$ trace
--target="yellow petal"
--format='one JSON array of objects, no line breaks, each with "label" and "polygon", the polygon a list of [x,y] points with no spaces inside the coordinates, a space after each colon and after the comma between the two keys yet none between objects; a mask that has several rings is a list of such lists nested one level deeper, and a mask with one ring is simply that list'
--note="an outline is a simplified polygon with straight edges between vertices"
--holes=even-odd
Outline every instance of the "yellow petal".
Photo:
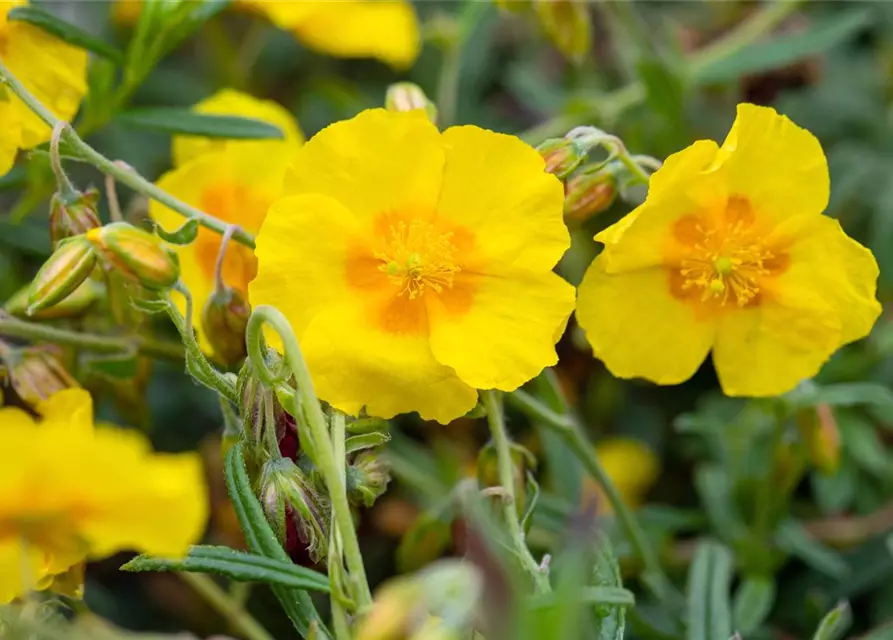
[{"label": "yellow petal", "polygon": [[303,142],[303,136],[294,117],[282,105],[270,100],[262,100],[248,94],[230,89],[224,89],[195,105],[193,110],[202,114],[237,116],[259,120],[277,126],[283,133],[283,140],[235,140],[215,139],[192,136],[175,136],[172,145],[173,165],[180,166],[200,155],[211,152],[221,151],[228,147],[235,147],[241,153],[260,155],[272,144],[286,142],[297,145]]},{"label": "yellow petal", "polygon": [[579,323],[584,329],[595,356],[601,360],[612,374],[621,378],[645,378],[659,384],[676,384],[691,378],[706,357],[714,338],[714,323],[707,318],[697,319],[693,307],[673,297],[670,292],[668,276],[664,269],[657,267],[615,274],[606,274],[601,256],[588,269],[579,287],[576,315]]},{"label": "yellow petal", "polygon": [[68,425],[73,429],[89,434],[93,428],[93,411],[92,398],[86,390],[77,388],[63,390],[55,393],[46,400],[40,403],[37,409],[45,421]]},{"label": "yellow petal", "polygon": [[473,298],[468,309],[457,310],[445,304],[442,297],[430,297],[428,303],[432,351],[439,362],[452,368],[465,383],[479,389],[514,390],[540,373],[544,368],[557,362],[555,343],[562,333],[574,305],[574,288],[552,272],[538,273],[515,269],[508,269],[496,274],[459,276],[469,280]]},{"label": "yellow petal", "polygon": [[21,409],[13,407],[2,407],[0,410],[0,429],[8,429],[11,431],[16,430],[29,429],[35,427],[35,421],[28,413]]},{"label": "yellow petal", "polygon": [[35,588],[45,577],[42,571],[42,566],[39,550],[32,548],[28,549],[24,547],[18,539],[5,536],[0,539],[0,605],[8,603]]},{"label": "yellow petal", "polygon": [[658,265],[663,262],[665,245],[672,236],[671,226],[681,217],[707,209],[724,209],[727,196],[723,172],[712,167],[718,148],[712,140],[701,140],[669,157],[658,171],[651,176],[648,195],[645,202],[619,221],[596,235],[594,239],[605,244],[602,260],[607,273],[614,273]]},{"label": "yellow petal", "polygon": [[477,403],[477,392],[459,379],[454,371],[435,360],[425,335],[397,334],[384,331],[369,323],[366,309],[356,303],[349,302],[314,317],[303,336],[302,347],[319,396],[340,410],[355,416],[364,405],[370,415],[386,418],[402,413],[417,411],[422,418],[434,420],[444,424],[467,413]]},{"label": "yellow petal", "polygon": [[437,214],[454,223],[475,232],[474,252],[483,263],[492,262],[502,265],[534,270],[551,270],[570,245],[569,234],[563,222],[563,189],[559,180],[544,171],[544,161],[534,149],[517,138],[484,130],[473,126],[449,128],[442,136],[446,150],[446,163]]},{"label": "yellow petal", "polygon": [[342,57],[375,57],[397,68],[405,68],[411,65],[418,55],[421,42],[417,20],[411,4],[403,0],[347,0],[336,3],[317,0],[279,0],[275,2],[256,1],[248,3],[265,13],[279,27],[291,31],[305,45],[322,53]]},{"label": "yellow petal", "polygon": [[[258,275],[249,285],[249,300],[253,306],[272,304],[284,314],[299,338],[315,315],[353,294],[347,291],[347,267],[351,243],[362,237],[361,227],[355,216],[336,201],[324,196],[312,194],[282,198],[271,207],[261,230],[256,239],[256,254],[258,258]],[[271,344],[278,346],[277,341],[271,339]]]},{"label": "yellow petal", "polygon": [[11,169],[14,164],[18,150],[22,146],[20,134],[20,127],[17,118],[17,112],[11,102],[0,99],[0,122],[4,122],[4,131],[2,136],[0,136],[0,176],[5,175]]},{"label": "yellow petal", "polygon": [[[60,119],[69,121],[73,119],[87,90],[86,75],[88,57],[86,51],[68,44],[32,25],[17,21],[8,23],[4,30],[5,44],[3,52],[3,62],[10,70],[34,95],[41,102]],[[12,102],[18,112],[17,116],[21,126],[21,142],[24,148],[30,148],[51,139],[51,129],[18,99],[13,97]]]},{"label": "yellow petal", "polygon": [[371,218],[386,212],[422,214],[428,215],[434,211],[441,186],[444,158],[440,134],[422,111],[393,113],[380,109],[364,111],[352,119],[335,123],[320,131],[298,151],[285,181],[285,194],[290,195],[317,193],[335,199],[357,216]]},{"label": "yellow petal", "polygon": [[815,215],[821,213],[828,204],[830,186],[827,162],[820,144],[813,134],[797,125],[771,108],[740,103],[737,110],[737,117],[717,156],[717,163],[727,168],[730,193],[747,197],[762,216],[769,216],[778,221],[804,214]]}]

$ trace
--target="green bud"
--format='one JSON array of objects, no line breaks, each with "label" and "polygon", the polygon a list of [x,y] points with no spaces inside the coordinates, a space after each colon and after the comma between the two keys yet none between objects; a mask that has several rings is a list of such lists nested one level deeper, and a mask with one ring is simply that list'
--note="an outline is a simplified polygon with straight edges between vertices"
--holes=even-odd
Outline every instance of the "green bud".
[{"label": "green bud", "polygon": [[54,306],[69,296],[88,278],[96,263],[96,253],[91,243],[83,236],[77,236],[62,242],[37,273],[29,288],[27,315],[32,315],[41,310]]},{"label": "green bud", "polygon": [[536,148],[545,161],[545,171],[554,175],[562,180],[572,173],[586,158],[586,153],[573,139],[563,138],[554,138],[545,141]]},{"label": "green bud", "polygon": [[179,278],[179,267],[176,255],[157,236],[124,222],[117,222],[88,231],[86,238],[92,243],[100,257],[129,279],[138,283],[148,290],[163,290],[174,286]]},{"label": "green bud", "polygon": [[400,82],[389,86],[386,93],[385,106],[387,110],[397,112],[406,112],[420,109],[424,109],[432,123],[436,124],[438,112],[436,105],[430,100],[419,86],[410,82]]},{"label": "green bud", "polygon": [[71,237],[84,234],[91,230],[101,226],[97,211],[97,205],[100,195],[98,190],[94,188],[89,188],[86,193],[79,193],[75,200],[67,202],[57,193],[53,195],[50,205],[50,234],[53,247],[57,247],[62,240]]},{"label": "green bud", "polygon": [[577,0],[534,0],[536,12],[543,30],[554,45],[566,58],[578,64],[582,62],[591,49],[591,30],[588,3]]},{"label": "green bud", "polygon": [[[326,556],[329,540],[329,527],[331,519],[331,510],[330,505],[323,492],[319,491],[309,477],[292,461],[286,458],[278,458],[266,462],[261,474],[261,496],[267,516],[275,530],[280,526],[280,514],[284,513],[286,518],[291,519],[312,560],[317,563]],[[285,545],[286,539],[280,536],[280,541]],[[288,521],[282,520],[286,527]]]},{"label": "green bud", "polygon": [[22,401],[33,408],[54,394],[65,389],[79,386],[56,355],[46,347],[27,347],[20,349],[12,349],[5,357],[9,364],[9,375],[13,389]]},{"label": "green bud", "polygon": [[218,359],[227,366],[232,366],[242,361],[246,356],[245,332],[251,309],[245,296],[237,290],[227,286],[219,290],[215,290],[206,302],[201,317],[202,327]]},{"label": "green bud", "polygon": [[[54,306],[37,311],[29,317],[44,320],[79,317],[104,296],[104,286],[91,278],[87,278],[66,298]],[[28,317],[27,311],[30,285],[26,285],[10,297],[4,305],[4,310],[11,315],[18,317]]]},{"label": "green bud", "polygon": [[596,165],[586,165],[572,175],[565,183],[565,195],[564,212],[565,220],[569,222],[582,223],[594,216],[608,209],[613,203],[617,195],[617,182],[612,168]]},{"label": "green bud", "polygon": [[348,470],[348,496],[351,502],[356,505],[362,504],[367,507],[371,507],[377,498],[384,494],[391,479],[388,464],[381,454],[375,450],[368,450],[358,453]]}]

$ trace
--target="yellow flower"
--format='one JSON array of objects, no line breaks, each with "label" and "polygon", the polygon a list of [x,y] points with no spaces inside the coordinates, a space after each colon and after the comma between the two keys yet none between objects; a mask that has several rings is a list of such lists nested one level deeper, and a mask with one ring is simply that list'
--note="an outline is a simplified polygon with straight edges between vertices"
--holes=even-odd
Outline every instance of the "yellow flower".
[{"label": "yellow flower", "polygon": [[[230,89],[224,89],[196,104],[192,109],[199,113],[214,115],[238,116],[260,120],[278,127],[282,132],[284,141],[293,144],[302,144],[303,135],[295,119],[289,111],[274,101],[258,99],[248,94]],[[214,139],[191,136],[178,136],[173,140],[172,151],[174,166],[178,167],[199,156],[211,152],[219,152],[233,146],[243,154],[264,153],[271,144],[275,145],[279,140],[238,140]]]},{"label": "yellow flower", "polygon": [[[235,6],[263,15],[278,28],[289,32],[304,45],[321,53],[338,57],[371,57],[379,59],[397,68],[408,68],[418,56],[421,44],[418,22],[411,3],[406,0],[237,0]],[[117,0],[112,15],[114,21],[121,24],[134,24],[139,16],[144,0]]]},{"label": "yellow flower", "polygon": [[[639,440],[621,437],[613,437],[599,442],[596,447],[596,453],[607,474],[618,489],[625,503],[633,508],[638,507],[660,474],[660,461],[654,453]],[[581,499],[585,502],[595,499],[600,512],[609,512],[613,509],[601,489],[590,477],[585,476]]]},{"label": "yellow flower", "polygon": [[513,390],[556,361],[555,346],[573,306],[573,288],[551,271],[570,243],[562,218],[563,189],[556,177],[545,173],[541,155],[516,138],[468,126],[450,128],[441,134],[422,111],[392,112],[376,109],[327,127],[301,149],[285,183],[286,197],[273,204],[257,239],[258,276],[248,287],[252,305],[270,304],[282,310],[298,336],[320,397],[344,412],[356,415],[364,405],[370,414],[385,417],[412,411],[445,424],[475,406],[478,389]]},{"label": "yellow flower", "polygon": [[415,61],[420,49],[420,36],[417,20],[411,3],[405,0],[344,0],[336,2],[325,0],[239,0],[239,4],[266,15],[271,22],[281,29],[291,32],[304,45],[325,54],[341,57],[374,57],[398,68],[407,68]]},{"label": "yellow flower", "polygon": [[0,408],[0,594],[2,604],[32,589],[46,587],[88,557],[104,557],[125,549],[179,557],[202,535],[207,515],[207,495],[199,456],[153,454],[144,438],[136,432],[93,428],[91,397],[84,390],[72,389],[57,393],[39,407],[43,419],[39,422],[20,409]]},{"label": "yellow flower", "polygon": [[[13,7],[27,5],[27,0],[0,0],[0,59],[37,99],[59,118],[68,121],[73,119],[86,92],[87,52],[70,45],[34,26],[20,21],[8,21],[7,16]],[[50,140],[52,130],[23,103],[8,90],[0,86],[0,122],[3,128],[0,144],[0,175],[7,173],[12,166],[18,149],[28,149]]]},{"label": "yellow flower", "polygon": [[[284,176],[289,161],[304,139],[293,117],[279,105],[230,90],[225,90],[196,106],[202,112],[250,117],[274,124],[283,130],[286,140],[225,141],[188,137],[176,138],[173,143],[175,169],[162,176],[157,183],[160,188],[195,206],[225,222],[235,224],[250,233],[257,233],[271,203],[281,195]],[[201,227],[196,240],[191,245],[173,247],[179,255],[182,279],[192,293],[198,313],[214,289],[214,272],[221,241],[220,234]],[[241,244],[230,242],[225,258],[222,273],[226,284],[247,295],[247,284],[256,274],[256,260],[252,251]],[[163,227],[171,231],[184,223],[182,216],[153,200],[150,205],[150,216]],[[212,349],[200,326],[196,322],[199,342],[209,354]],[[182,309],[185,302],[176,298]]]},{"label": "yellow flower", "polygon": [[590,267],[580,285],[577,316],[596,354],[613,374],[623,378],[642,377],[661,384],[675,384],[690,378],[710,351],[724,392],[734,396],[769,396],[783,393],[818,372],[823,363],[841,346],[867,335],[882,309],[875,298],[878,269],[872,253],[845,235],[837,221],[821,215],[830,197],[827,162],[817,138],[769,108],[741,104],[732,129],[722,147],[705,139],[670,157],[652,177],[646,202],[619,222],[595,236],[606,247]]}]

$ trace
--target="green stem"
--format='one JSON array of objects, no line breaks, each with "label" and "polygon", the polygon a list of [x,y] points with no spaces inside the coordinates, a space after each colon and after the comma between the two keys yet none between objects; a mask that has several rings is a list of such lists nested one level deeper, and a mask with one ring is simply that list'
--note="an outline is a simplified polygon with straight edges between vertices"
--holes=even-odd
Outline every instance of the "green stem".
[{"label": "green stem", "polygon": [[142,336],[118,337],[104,336],[61,329],[41,324],[24,321],[16,318],[0,315],[0,335],[37,342],[49,342],[71,346],[98,353],[111,354],[137,352],[144,355],[172,361],[182,361],[184,354],[183,346],[178,343],[158,340]]},{"label": "green stem", "polygon": [[443,129],[455,124],[457,112],[459,88],[461,77],[462,55],[466,44],[473,30],[483,14],[489,7],[489,3],[476,0],[466,0],[457,18],[457,32],[454,40],[447,45],[444,51],[435,101],[438,109],[438,123]]},{"label": "green stem", "polygon": [[511,454],[511,446],[505,425],[502,398],[497,391],[490,390],[480,392],[487,411],[487,417],[497,458],[499,476],[502,492],[503,512],[510,537],[525,571],[531,575],[537,593],[547,593],[551,591],[548,576],[533,557],[525,540],[525,535],[518,518],[515,490],[514,467]]},{"label": "green stem", "polygon": [[[220,234],[225,232],[227,224],[165,192],[132,170],[123,168],[101,154],[82,140],[72,127],[65,127],[60,137],[66,141],[79,157],[92,164],[105,174],[113,176],[117,181],[148,197],[157,201],[186,217],[197,219],[199,224]],[[0,83],[4,84],[42,120],[52,128],[57,126],[61,121],[30,93],[26,87],[14,76],[0,60]],[[232,236],[236,241],[254,249],[254,237],[240,229]]]},{"label": "green stem", "polygon": [[[765,4],[763,8],[723,37],[691,55],[687,62],[688,75],[694,75],[703,68],[729,58],[771,31],[793,13],[806,0],[778,0]],[[572,114],[560,114],[522,133],[520,137],[531,145],[536,145],[549,138],[561,136],[575,126],[595,120],[611,123],[628,109],[644,101],[646,97],[645,87],[641,82],[635,81],[605,95],[589,100],[589,104]]]},{"label": "green stem", "polygon": [[528,393],[518,390],[509,395],[509,402],[534,420],[553,431],[561,437],[593,478],[602,488],[617,517],[620,521],[633,548],[643,565],[645,582],[658,599],[665,600],[672,592],[672,586],[660,565],[657,553],[652,547],[634,515],[624,501],[619,491],[597,457],[593,445],[584,434],[580,425],[573,416],[554,412]]},{"label": "green stem", "polygon": [[[260,341],[264,323],[269,323],[279,336],[282,342],[286,363],[294,376],[298,391],[295,397],[295,405],[292,409],[296,416],[304,414],[310,433],[315,455],[315,463],[324,480],[332,505],[334,525],[339,529],[351,581],[355,584],[357,593],[352,594],[360,609],[372,604],[372,598],[346,492],[346,483],[343,474],[339,473],[326,419],[314,390],[312,379],[292,328],[283,314],[272,306],[262,305],[254,309],[246,330],[246,341],[249,346]],[[256,368],[266,367],[265,363],[252,361]],[[249,355],[254,350],[249,347]]]},{"label": "green stem", "polygon": [[[335,410],[331,419],[331,438],[337,473],[346,480],[346,453],[345,448],[346,426],[345,415]],[[337,594],[340,589],[340,585],[334,583],[341,572],[333,572],[330,577],[333,581],[331,602],[333,626],[337,640],[350,640],[351,637],[346,610]],[[332,527],[328,562],[330,567],[337,561],[339,567],[343,567],[343,546],[338,528]]]},{"label": "green stem", "polygon": [[187,583],[228,622],[234,632],[242,636],[247,640],[275,640],[273,636],[266,631],[233,597],[222,589],[207,575],[186,572],[178,574]]}]

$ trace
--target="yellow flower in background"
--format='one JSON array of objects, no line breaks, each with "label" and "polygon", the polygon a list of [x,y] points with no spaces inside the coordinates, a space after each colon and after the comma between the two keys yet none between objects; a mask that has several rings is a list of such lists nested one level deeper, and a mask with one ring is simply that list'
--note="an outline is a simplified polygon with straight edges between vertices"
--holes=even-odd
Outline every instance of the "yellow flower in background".
[{"label": "yellow flower in background", "polygon": [[[257,233],[271,203],[282,194],[282,185],[288,163],[301,144],[303,137],[295,120],[285,109],[275,103],[230,90],[224,90],[198,105],[197,110],[202,112],[249,117],[265,121],[280,127],[285,135],[285,140],[240,141],[179,137],[173,141],[175,169],[163,175],[157,183],[160,188],[225,222],[237,225],[249,233]],[[221,242],[221,235],[200,226],[196,240],[189,245],[172,247],[179,255],[182,279],[190,291],[199,311],[214,289],[215,265]],[[221,273],[226,284],[246,295],[248,282],[254,277],[257,269],[254,253],[248,248],[235,242],[230,242]],[[150,204],[150,216],[164,228],[171,230],[183,225],[184,219],[181,215],[153,200]],[[205,351],[211,354],[212,348],[200,326],[196,322],[199,341]],[[182,310],[186,303],[177,295],[176,299]]]},{"label": "yellow flower in background", "polygon": [[[40,29],[24,22],[8,20],[8,14],[14,7],[27,5],[27,0],[0,0],[0,59],[37,99],[62,120],[72,121],[87,90],[86,74],[88,57],[85,51],[70,45]],[[13,94],[0,85],[0,123],[3,129],[0,144],[0,175],[7,173],[13,164],[18,150],[31,148],[48,141],[51,136],[51,129]]]},{"label": "yellow flower in background", "polygon": [[[337,57],[376,58],[398,69],[408,68],[415,61],[422,46],[417,17],[411,3],[405,0],[238,0],[235,6],[264,16],[277,27],[294,35],[302,44],[320,53]],[[120,24],[134,24],[139,17],[144,0],[116,0],[111,19]]]},{"label": "yellow flower in background", "polygon": [[173,166],[178,167],[199,156],[211,152],[220,152],[232,147],[246,154],[264,153],[269,147],[283,141],[292,144],[301,144],[304,139],[298,124],[290,112],[278,103],[270,100],[263,100],[242,92],[230,89],[224,89],[193,106],[193,110],[201,114],[236,116],[257,119],[278,127],[283,132],[283,140],[243,140],[213,139],[194,136],[176,136],[172,144]]},{"label": "yellow flower in background", "polygon": [[[617,488],[626,504],[635,509],[641,505],[647,493],[658,479],[661,469],[660,460],[652,450],[639,440],[621,437],[613,437],[600,441],[596,446],[596,453],[607,474]],[[587,474],[582,489],[582,500],[584,504],[595,500],[600,513],[610,513],[613,509],[599,486]]]},{"label": "yellow flower in background", "polygon": [[841,346],[867,335],[882,309],[875,297],[878,268],[872,253],[846,235],[837,221],[821,214],[830,198],[827,162],[817,138],[771,109],[742,103],[735,122],[721,148],[712,141],[699,141],[673,156],[652,176],[646,202],[595,238],[606,246],[587,271],[579,290],[577,316],[596,355],[614,375],[623,378],[642,377],[661,384],[676,384],[691,377],[710,351],[724,392],[734,396],[771,396],[785,392],[818,372],[824,362]]},{"label": "yellow flower in background", "polygon": [[551,271],[569,245],[569,234],[562,221],[563,190],[560,181],[544,171],[544,162],[536,151],[518,139],[471,126],[452,127],[441,134],[422,111],[392,112],[375,109],[325,128],[300,150],[285,182],[286,197],[274,203],[257,238],[258,276],[248,287],[251,304],[276,306],[288,318],[301,344],[320,397],[346,413],[356,414],[365,406],[369,414],[385,417],[412,411],[445,424],[474,407],[479,389],[513,390],[557,361],[555,346],[573,306],[573,288]]},{"label": "yellow flower in background", "polygon": [[58,576],[62,584],[85,558],[108,556],[124,549],[154,554],[180,556],[202,535],[207,515],[207,494],[200,459],[196,454],[168,455],[153,453],[144,437],[135,432],[115,429],[94,429],[90,394],[77,388],[58,392],[39,407],[42,418],[39,422],[20,409],[0,408],[0,603],[8,602],[32,589],[48,588]]},{"label": "yellow flower in background", "polygon": [[374,57],[398,68],[410,67],[420,52],[420,38],[418,22],[412,4],[405,0],[343,0],[335,2],[324,0],[239,0],[238,4],[264,14],[276,26],[293,34],[304,45],[324,54],[341,57]]}]

